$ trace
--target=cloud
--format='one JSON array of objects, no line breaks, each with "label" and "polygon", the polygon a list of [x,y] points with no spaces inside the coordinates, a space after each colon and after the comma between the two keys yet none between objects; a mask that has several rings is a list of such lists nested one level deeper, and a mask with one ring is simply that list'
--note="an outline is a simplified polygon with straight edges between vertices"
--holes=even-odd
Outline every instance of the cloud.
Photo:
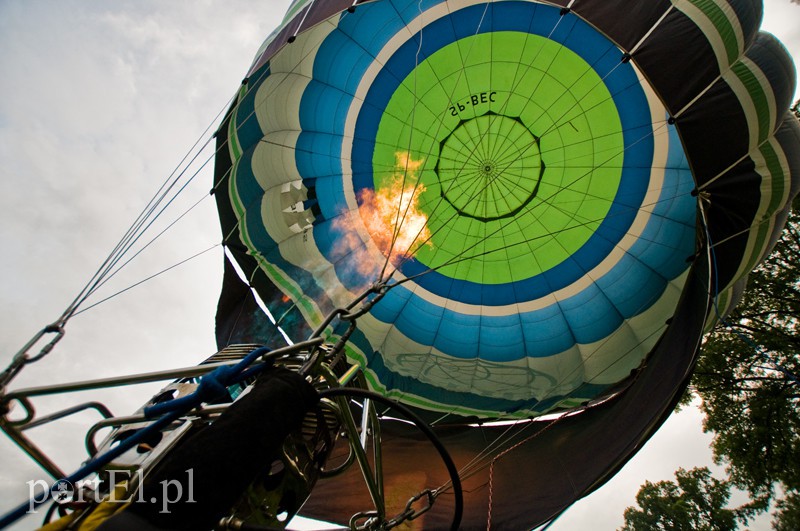
[{"label": "cloud", "polygon": [[[0,87],[0,181],[4,187],[0,199],[0,301],[0,361],[4,368],[14,353],[40,328],[58,317],[193,143],[236,91],[262,39],[278,23],[288,0],[258,5],[242,0],[227,2],[122,2],[107,4],[79,2],[0,2],[0,43],[2,47]],[[64,338],[46,359],[27,368],[12,385],[17,388],[194,365],[214,352],[214,316],[222,269],[222,249],[216,250],[71,320]],[[104,289],[104,296],[116,292],[219,242],[220,236],[213,199],[208,198],[162,240],[158,241]],[[37,442],[55,454],[63,469],[74,470],[85,457],[81,432],[98,418],[87,415],[30,431]],[[24,500],[28,480],[46,476],[4,437],[0,445],[3,467],[0,479],[0,513]],[[108,403],[115,414],[130,414],[160,387],[158,383],[114,392],[90,393]],[[209,193],[212,181],[209,164],[158,227],[162,227]],[[87,398],[88,394],[36,401],[40,415]],[[32,529],[39,521],[23,522],[17,529]],[[67,434],[78,444],[62,443]]]}]

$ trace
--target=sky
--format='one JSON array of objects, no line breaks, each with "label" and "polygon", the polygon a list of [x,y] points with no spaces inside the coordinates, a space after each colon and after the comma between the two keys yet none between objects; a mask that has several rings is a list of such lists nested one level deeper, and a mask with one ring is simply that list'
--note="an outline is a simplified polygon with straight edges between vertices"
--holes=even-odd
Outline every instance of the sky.
[{"label": "sky", "polygon": [[[206,130],[236,91],[260,43],[278,23],[290,1],[221,0],[120,0],[110,3],[87,0],[0,0],[0,171],[0,364],[3,368],[33,334],[58,318],[191,146],[210,137]],[[155,241],[91,300],[97,301],[197,254],[203,254],[71,319],[66,334],[49,356],[28,368],[12,383],[16,388],[191,366],[214,353],[214,313],[220,285],[223,260],[215,208],[209,195],[211,165],[195,164],[189,174],[200,171],[185,192],[158,222],[164,227],[199,201],[165,236]],[[643,450],[600,490],[576,504],[549,529],[556,531],[581,529],[610,530],[622,526],[624,508],[635,503],[635,494],[643,482],[672,479],[675,469],[711,465],[710,435],[702,433],[701,416],[695,407],[673,415]],[[97,416],[87,413],[28,432],[66,470],[74,470],[85,456],[82,433]],[[27,499],[28,481],[47,477],[6,438],[0,438],[0,514]],[[117,415],[130,414],[161,387],[158,383],[115,391],[83,393],[37,401],[37,412],[44,415],[68,403],[100,399]],[[800,6],[787,0],[766,0],[763,28],[779,36],[797,62],[800,55]],[[38,519],[29,518],[12,529],[35,529]],[[750,526],[752,530],[770,529],[766,518]],[[712,466],[721,478],[722,468]]]}]

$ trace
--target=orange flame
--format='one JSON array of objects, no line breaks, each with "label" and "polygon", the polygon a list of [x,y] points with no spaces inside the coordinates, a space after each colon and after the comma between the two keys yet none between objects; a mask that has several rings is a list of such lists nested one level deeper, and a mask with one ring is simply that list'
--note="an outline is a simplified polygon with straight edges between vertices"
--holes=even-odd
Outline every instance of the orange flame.
[{"label": "orange flame", "polygon": [[381,252],[395,264],[400,259],[410,256],[423,245],[432,245],[429,241],[431,235],[427,225],[428,217],[419,207],[420,196],[427,189],[418,182],[418,173],[425,160],[413,160],[408,153],[397,152],[396,157],[396,167],[392,173],[377,190],[365,189],[357,196],[360,202],[359,213],[344,211],[332,221],[339,234],[333,253],[333,259],[337,261],[346,259],[349,267],[364,279],[376,280],[383,264],[366,258],[361,252],[366,249],[362,236],[359,231],[360,224],[356,219],[360,217],[371,238]]},{"label": "orange flame", "polygon": [[[360,194],[361,205],[360,209],[362,218],[380,251],[392,261],[409,256],[423,244],[430,245],[430,232],[427,226],[428,217],[419,207],[420,195],[426,191],[425,186],[418,182],[418,173],[425,160],[413,160],[409,153],[399,152],[395,154],[396,160],[395,172],[376,190],[366,189]],[[416,242],[418,247],[412,249]]]}]

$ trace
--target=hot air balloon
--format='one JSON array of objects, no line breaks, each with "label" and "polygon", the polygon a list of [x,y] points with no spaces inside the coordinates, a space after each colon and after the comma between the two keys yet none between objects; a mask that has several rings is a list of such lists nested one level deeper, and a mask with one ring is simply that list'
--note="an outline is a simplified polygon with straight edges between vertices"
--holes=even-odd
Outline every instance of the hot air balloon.
[{"label": "hot air balloon", "polygon": [[[213,189],[227,258],[216,318],[217,354],[195,368],[6,392],[6,386],[26,364],[40,358],[64,334],[60,321],[40,333],[57,335],[39,356],[28,356],[28,344],[0,376],[1,427],[53,475],[73,482],[90,470],[67,476],[29,445],[21,431],[59,416],[36,419],[30,396],[127,382],[178,378],[131,417],[102,419],[86,435],[92,473],[136,469],[161,482],[166,462],[183,471],[198,454],[213,472],[217,458],[255,476],[218,528],[281,526],[294,514],[336,522],[354,529],[530,529],[547,523],[612,477],[662,425],[688,384],[704,334],[735,305],[751,271],[776,242],[800,185],[800,124],[788,111],[797,78],[791,59],[776,38],[758,31],[763,8],[759,0],[294,0],[281,24],[260,47],[217,132]],[[272,364],[302,375],[303,393],[282,395],[293,407],[262,407],[278,394],[258,372]],[[238,456],[249,436],[265,438],[281,455]],[[309,381],[322,398],[312,413],[305,413]],[[6,406],[20,403],[25,419],[9,421]],[[225,440],[223,444],[191,445],[196,440]],[[293,425],[287,439],[274,425]],[[96,444],[95,435],[109,427],[112,433]],[[253,478],[236,477],[237,489]]]},{"label": "hot air balloon", "polygon": [[[301,336],[320,330],[331,344],[342,342],[349,362],[359,367],[368,388],[423,412],[462,469],[466,498],[463,528],[530,528],[547,521],[610,477],[661,424],[687,383],[703,332],[733,305],[747,275],[774,243],[799,184],[798,122],[788,114],[796,75],[789,55],[773,37],[757,31],[762,12],[760,1],[499,1],[294,1],[283,23],[263,44],[218,135],[216,195],[226,248],[281,327]],[[319,483],[303,512],[345,524],[361,502],[354,478]],[[399,428],[382,450],[386,479],[430,465],[419,441]],[[243,308],[231,275],[218,314],[220,348],[231,338],[254,340],[253,327],[232,324]],[[368,302],[356,318],[347,318],[359,300]],[[442,528],[445,521],[428,517],[425,527]]]}]

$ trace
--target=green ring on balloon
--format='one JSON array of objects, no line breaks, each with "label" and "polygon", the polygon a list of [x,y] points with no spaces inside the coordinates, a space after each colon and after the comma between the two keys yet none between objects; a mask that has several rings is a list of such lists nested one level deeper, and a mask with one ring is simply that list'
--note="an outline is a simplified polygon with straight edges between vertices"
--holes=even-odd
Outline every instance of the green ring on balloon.
[{"label": "green ring on balloon", "polygon": [[[399,85],[381,116],[373,156],[373,183],[376,191],[401,177],[410,186],[420,185],[419,208],[428,216],[429,244],[413,246],[415,260],[452,278],[485,284],[503,284],[531,278],[562,263],[590,239],[610,209],[621,180],[624,150],[621,121],[612,97],[603,81],[585,60],[565,46],[541,36],[513,31],[476,34],[441,48],[419,64]],[[527,171],[524,177],[516,177],[519,188],[536,196],[509,202],[490,185],[479,196],[446,201],[453,189],[446,190],[436,170],[442,166],[439,156],[448,138],[471,123],[484,128],[470,146],[463,138],[460,158],[465,168],[474,163],[476,153],[489,142],[496,153],[518,153]],[[398,153],[422,164],[417,172],[405,172],[398,165]],[[539,143],[536,150],[524,150],[518,135]],[[473,203],[471,216],[457,206]]]}]

